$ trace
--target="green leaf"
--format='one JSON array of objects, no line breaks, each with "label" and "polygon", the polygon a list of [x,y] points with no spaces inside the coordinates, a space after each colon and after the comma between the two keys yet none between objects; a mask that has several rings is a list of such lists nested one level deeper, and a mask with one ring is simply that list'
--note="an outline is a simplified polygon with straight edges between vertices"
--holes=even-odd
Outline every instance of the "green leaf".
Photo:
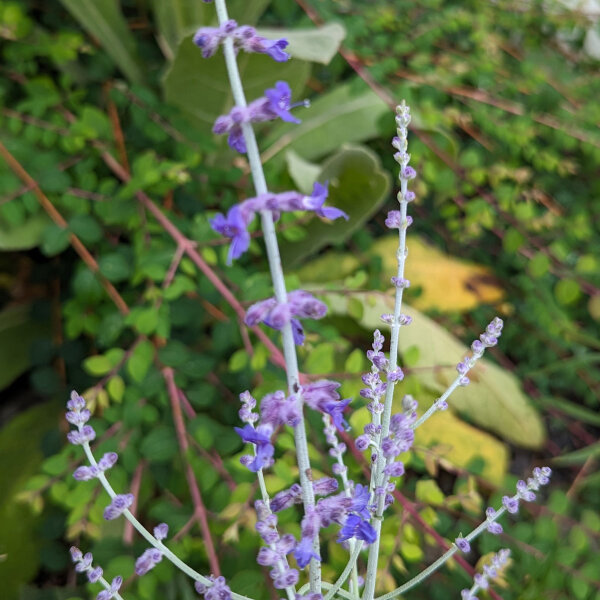
[{"label": "green leaf", "polygon": [[312,192],[314,182],[317,181],[319,174],[321,170],[321,166],[305,160],[290,148],[285,154],[288,171],[298,190],[307,195]]},{"label": "green leaf", "polygon": [[32,343],[37,337],[45,335],[44,328],[40,328],[40,323],[29,319],[29,305],[15,305],[4,309],[0,313],[0,366],[0,390],[5,388],[31,367],[30,348]]},{"label": "green leaf", "polygon": [[69,222],[69,229],[85,243],[93,244],[99,241],[103,238],[103,230],[102,228],[96,219],[89,215],[80,214],[73,217]]},{"label": "green leaf", "polygon": [[60,0],[63,5],[89,34],[94,38],[99,40],[104,49],[130,81],[134,83],[142,83],[144,79],[141,63],[137,55],[135,40],[121,11],[118,0]]},{"label": "green leaf", "polygon": [[444,501],[445,497],[435,480],[422,480],[417,481],[416,488],[416,498],[420,501],[434,506],[441,505]]},{"label": "green leaf", "polygon": [[[199,48],[193,44],[191,35],[181,41],[174,60],[164,78],[163,87],[166,101],[181,109],[193,118],[200,130],[209,132],[216,118],[230,109],[233,102],[223,55],[221,51],[209,59],[203,59]],[[292,97],[297,98],[302,91],[310,73],[310,63],[297,60],[279,64],[274,69],[272,59],[268,56],[256,54],[239,54],[238,61],[241,77],[244,83],[244,91],[249,102],[264,95],[264,91],[280,80],[288,81],[292,89]]]},{"label": "green leaf", "polygon": [[101,257],[99,261],[100,272],[111,282],[119,282],[128,279],[132,272],[132,266],[124,254],[120,252],[111,252],[113,253],[108,253]]},{"label": "green leaf", "polygon": [[40,212],[30,217],[23,223],[19,225],[8,225],[0,220],[0,251],[28,250],[37,246],[41,243],[43,233],[48,226],[50,221],[46,214]]},{"label": "green leaf", "polygon": [[307,372],[313,374],[324,374],[332,372],[334,370],[335,362],[335,346],[330,343],[324,343],[322,342],[312,350],[308,355],[305,366]]},{"label": "green leaf", "polygon": [[42,234],[42,240],[41,249],[44,254],[48,256],[54,256],[60,253],[69,246],[70,238],[69,239],[70,233],[68,229],[60,227],[52,222],[44,230]]},{"label": "green leaf", "polygon": [[324,64],[329,64],[338,51],[341,44],[346,35],[345,27],[338,23],[330,23],[318,28],[304,29],[273,29],[259,28],[258,33],[269,39],[276,39],[285,38],[289,43],[285,50],[294,58]]},{"label": "green leaf", "polygon": [[555,464],[564,465],[572,465],[583,464],[586,460],[600,456],[600,442],[596,442],[578,450],[556,457],[552,460]]},{"label": "green leaf", "polygon": [[581,295],[581,290],[579,285],[575,280],[569,279],[561,279],[556,285],[554,289],[554,293],[557,300],[560,304],[565,305],[571,304],[578,300]]},{"label": "green leaf", "polygon": [[393,113],[385,103],[361,81],[354,80],[350,83],[336,87],[332,91],[322,95],[312,102],[311,107],[301,114],[302,123],[298,125],[286,123],[278,124],[266,137],[264,143],[263,162],[274,161],[276,165],[282,165],[286,153],[290,148],[307,161],[318,159],[338,149],[342,144],[361,142],[393,131]]},{"label": "green leaf", "polygon": [[[504,439],[526,448],[541,448],[546,438],[545,427],[538,413],[523,392],[517,379],[514,375],[484,358],[468,373],[472,384],[457,389],[449,399],[449,409],[462,413],[479,426],[496,433]],[[442,394],[456,377],[455,364],[468,352],[468,348],[434,321],[415,309],[403,304],[403,312],[412,318],[411,326],[403,328],[399,339],[399,351],[400,355],[415,345],[419,350],[419,359],[416,365],[415,377],[435,394]],[[380,315],[394,312],[394,296],[366,292],[352,295],[363,302],[364,313],[359,323],[369,331],[382,327]],[[325,293],[322,297],[328,304],[332,313],[348,315],[348,296],[336,293]]]},{"label": "green leaf", "polygon": [[323,246],[333,243],[341,243],[364,224],[378,209],[386,199],[390,184],[390,176],[382,169],[379,159],[376,154],[366,147],[354,146],[343,148],[324,163],[319,177],[320,181],[329,181],[329,196],[326,204],[342,209],[350,216],[349,222],[338,218],[337,223],[325,222],[315,218],[306,227],[307,237],[299,242],[281,242],[281,254],[285,264],[292,265],[300,262],[306,257],[319,251]]},{"label": "green leaf", "polygon": [[116,402],[121,402],[123,398],[125,390],[125,384],[123,379],[118,374],[109,380],[107,384],[107,390],[110,397]]},{"label": "green leaf", "polygon": [[107,374],[111,370],[112,366],[110,361],[107,357],[102,355],[94,356],[86,358],[83,362],[83,367],[85,371],[94,376],[101,376]]},{"label": "green leaf", "polygon": [[143,380],[146,375],[154,357],[154,347],[151,342],[146,340],[139,343],[135,348],[127,363],[127,369],[133,380],[139,383]]},{"label": "green leaf", "polygon": [[178,446],[175,437],[175,432],[170,428],[166,426],[154,428],[149,434],[147,434],[144,438],[140,446],[140,451],[144,458],[154,462],[165,462],[172,458],[178,452]]}]

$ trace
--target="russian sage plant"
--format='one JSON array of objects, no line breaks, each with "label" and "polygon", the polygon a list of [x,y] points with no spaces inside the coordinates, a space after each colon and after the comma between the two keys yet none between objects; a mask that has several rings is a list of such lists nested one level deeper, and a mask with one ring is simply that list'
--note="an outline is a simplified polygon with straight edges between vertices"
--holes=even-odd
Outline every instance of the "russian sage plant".
[{"label": "russian sage plant", "polygon": [[[394,388],[405,376],[397,361],[400,329],[410,325],[411,319],[402,312],[403,292],[411,284],[404,276],[407,253],[406,232],[412,221],[407,208],[416,195],[407,187],[416,174],[407,151],[410,111],[403,101],[396,109],[397,134],[392,141],[399,170],[398,209],[387,213],[386,227],[398,230],[397,273],[390,281],[395,289],[394,313],[382,315],[382,321],[390,328],[389,353],[384,353],[385,338],[379,330],[374,331],[372,348],[365,353],[372,367],[362,378],[371,419],[353,442],[359,452],[368,452],[369,480],[361,483],[348,479],[345,458],[346,446],[338,434],[350,430],[345,415],[352,399],[342,399],[337,391],[341,384],[330,380],[306,381],[300,376],[296,348],[305,341],[301,319],[318,319],[326,315],[327,306],[305,290],[286,290],[275,226],[282,212],[312,212],[324,219],[349,218],[342,210],[325,205],[328,194],[327,182],[315,182],[311,196],[294,191],[275,193],[268,191],[252,124],[279,119],[294,123],[300,122],[293,109],[307,103],[292,103],[290,87],[284,80],[247,104],[235,57],[239,51],[265,53],[279,63],[288,59],[286,39],[269,40],[258,35],[253,27],[241,26],[228,18],[225,0],[215,0],[219,28],[201,28],[193,38],[207,60],[222,46],[235,105],[229,113],[216,119],[213,132],[227,135],[229,147],[248,156],[256,195],[232,207],[226,214],[218,214],[209,222],[214,230],[229,239],[228,264],[240,257],[250,246],[249,225],[260,218],[275,296],[259,301],[247,310],[245,321],[250,327],[261,323],[281,333],[288,389],[268,394],[258,403],[247,390],[241,393],[240,424],[235,430],[251,451],[240,460],[258,479],[260,498],[256,500],[257,530],[262,542],[257,554],[258,565],[269,567],[274,586],[291,600],[374,599],[383,518],[393,499],[394,481],[405,473],[400,456],[413,446],[415,429],[437,411],[447,409],[450,396],[458,387],[469,385],[468,373],[487,349],[496,345],[504,323],[496,317],[471,347],[471,353],[457,364],[457,378],[431,406],[418,416],[416,400],[407,395],[401,400],[402,411],[393,414]],[[70,443],[82,446],[89,464],[76,468],[74,478],[81,481],[98,479],[111,499],[103,514],[107,521],[124,516],[150,545],[136,561],[135,574],[142,577],[165,557],[194,581],[196,591],[208,600],[250,600],[230,589],[223,576],[202,575],[179,559],[165,544],[169,527],[161,522],[150,533],[129,510],[135,499],[131,493],[116,493],[105,474],[119,459],[113,451],[96,460],[89,444],[96,438],[85,399],[74,391],[68,401],[66,419],[76,428],[67,435]],[[452,547],[419,575],[376,600],[390,600],[420,583],[458,552],[469,553],[471,541],[484,532],[501,534],[500,517],[506,512],[517,513],[520,501],[534,501],[537,489],[549,482],[550,468],[535,468],[531,478],[518,482],[515,496],[504,496],[500,508],[488,507],[485,520],[468,534],[457,536]],[[271,497],[263,474],[275,461],[274,435],[285,426],[293,430],[300,481]],[[331,477],[313,479],[308,451],[305,412],[311,410],[321,413],[324,433],[332,460]],[[333,524],[337,526],[337,541],[348,550],[348,562],[335,582],[323,582],[321,575],[321,531]],[[108,582],[100,566],[94,565],[92,554],[71,548],[75,571],[85,573],[89,581],[103,586],[97,600],[120,599],[121,575]],[[462,591],[462,599],[474,599],[507,563],[509,550],[501,550],[475,579],[472,587]],[[300,540],[278,528],[278,513],[300,503],[303,507]],[[362,552],[367,554],[364,574],[357,561]],[[300,587],[301,571],[307,571],[308,582]]]}]

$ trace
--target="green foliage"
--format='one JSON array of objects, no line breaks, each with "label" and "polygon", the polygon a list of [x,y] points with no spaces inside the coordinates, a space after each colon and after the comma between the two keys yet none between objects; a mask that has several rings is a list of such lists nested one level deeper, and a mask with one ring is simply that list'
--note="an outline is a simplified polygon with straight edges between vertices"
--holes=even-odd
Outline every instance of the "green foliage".
[{"label": "green foliage", "polygon": [[[0,576],[9,599],[23,586],[23,598],[94,596],[96,588],[56,591],[67,569],[68,546],[75,541],[95,553],[108,575],[129,575],[145,543],[122,544],[122,524],[102,521],[106,498],[90,483],[77,483],[69,476],[80,454],[64,445],[64,431],[56,425],[54,398],[63,403],[71,387],[84,391],[93,408],[99,453],[118,449],[121,457],[110,478],[118,492],[128,491],[134,474],[140,477],[138,514],[144,523],[167,522],[175,532],[195,513],[184,472],[187,461],[196,474],[226,577],[237,591],[265,599],[270,592],[255,564],[257,539],[251,509],[254,479],[238,462],[243,446],[231,428],[238,423],[237,393],[250,388],[256,396],[286,387],[282,372],[271,364],[268,348],[250,334],[251,353],[233,311],[189,257],[178,257],[177,245],[136,194],[142,189],[184,236],[198,244],[199,254],[244,305],[272,294],[259,239],[253,240],[248,256],[225,270],[225,248],[208,227],[207,218],[251,194],[244,157],[234,156],[209,131],[213,119],[232,105],[221,54],[204,62],[189,38],[197,26],[214,24],[214,6],[193,0],[70,2],[41,13],[37,1],[0,2],[2,57],[7,76],[0,82],[2,142],[34,179],[67,224],[54,222],[6,163],[0,160],[0,295],[9,306],[0,313],[1,387],[11,399],[27,386],[47,402],[13,419],[0,433],[1,528]],[[370,332],[381,309],[354,292],[388,289],[385,265],[373,242],[382,232],[381,205],[392,198],[389,173],[395,173],[388,140],[394,130],[388,105],[334,54],[347,31],[345,43],[375,83],[415,107],[410,150],[419,172],[415,223],[429,240],[488,268],[462,284],[478,306],[470,323],[456,312],[434,317],[467,341],[496,310],[508,315],[502,347],[520,375],[537,388],[536,407],[556,410],[543,423],[510,374],[490,363],[453,406],[477,428],[449,412],[407,460],[401,493],[418,501],[421,517],[450,540],[515,484],[507,472],[522,471],[523,449],[508,470],[509,448],[489,431],[520,446],[541,448],[546,424],[565,456],[553,463],[565,476],[559,485],[567,491],[570,471],[597,459],[598,447],[571,437],[561,418],[597,427],[598,278],[597,193],[598,149],[597,64],[581,53],[583,17],[563,8],[544,12],[540,2],[514,11],[509,3],[348,1],[312,3],[330,25],[291,35],[292,62],[276,66],[266,56],[239,56],[249,101],[277,80],[289,78],[295,100],[312,97],[311,110],[297,109],[302,125],[265,124],[257,131],[271,189],[309,192],[315,180],[330,179],[330,203],[352,214],[348,225],[282,215],[283,259],[290,282],[345,290],[344,309],[316,324],[307,322],[307,341],[300,353],[302,369],[315,375],[351,373],[343,383],[344,395],[358,397]],[[594,597],[598,536],[597,502],[600,479],[583,475],[570,496],[555,491],[535,525],[526,518],[506,530],[515,538],[510,597]],[[405,365],[414,369],[401,388],[428,403],[453,374],[445,365],[459,359],[465,348],[432,320],[417,315],[400,349]],[[382,589],[415,573],[439,551],[431,539],[399,512],[384,523]],[[231,0],[231,18],[283,30],[311,24],[295,2]],[[127,598],[195,597],[188,580],[165,564],[128,586]],[[296,480],[293,437],[284,431],[277,441],[278,463],[266,482],[273,493]],[[181,455],[163,369],[170,368],[187,401],[182,405],[191,448]],[[198,528],[172,546],[203,573],[208,571],[207,555]],[[316,474],[331,472],[318,416],[309,414],[310,452]],[[418,597],[443,598],[466,582],[458,569],[450,569]],[[327,576],[334,578],[345,562],[345,551],[332,543]],[[501,301],[482,294],[488,271],[504,285]],[[99,269],[75,255],[72,233],[84,244]],[[296,513],[280,516],[286,531],[298,532]],[[408,301],[425,297],[424,283],[407,290]],[[107,153],[130,175],[127,182],[112,170]],[[496,550],[498,540],[483,537],[480,552]],[[128,310],[116,307],[108,289],[120,294]],[[364,403],[357,398],[354,424],[364,417]],[[328,250],[330,244],[350,244],[352,253]],[[539,548],[542,556],[519,550],[520,542]],[[350,465],[350,477],[360,480],[359,466]],[[556,42],[567,28],[575,37]]]}]

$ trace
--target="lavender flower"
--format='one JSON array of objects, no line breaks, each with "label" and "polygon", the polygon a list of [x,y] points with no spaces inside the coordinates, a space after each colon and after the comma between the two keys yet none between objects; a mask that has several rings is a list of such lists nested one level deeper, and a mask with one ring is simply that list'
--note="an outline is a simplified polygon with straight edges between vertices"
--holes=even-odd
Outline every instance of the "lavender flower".
[{"label": "lavender flower", "polygon": [[227,264],[231,265],[233,259],[237,259],[248,249],[250,242],[250,235],[247,228],[254,217],[254,213],[244,213],[238,205],[234,205],[228,212],[226,217],[219,212],[214,218],[209,220],[212,229],[224,236],[231,239],[231,243],[228,254]]},{"label": "lavender flower", "polygon": [[370,523],[357,515],[348,515],[348,517],[338,536],[337,541],[340,542],[353,538],[362,540],[368,544],[370,544],[374,542],[376,538],[376,533]]},{"label": "lavender flower", "polygon": [[351,399],[340,400],[340,397],[336,390],[340,385],[339,383],[327,380],[322,380],[303,386],[301,391],[302,397],[305,403],[312,408],[330,416],[336,428],[339,430],[350,427],[343,416],[343,411],[350,403]]},{"label": "lavender flower", "polygon": [[294,427],[298,425],[302,417],[296,398],[292,396],[287,398],[283,391],[278,391],[267,395],[261,400],[260,414],[261,412],[261,423],[269,424],[275,427],[284,424]]},{"label": "lavender flower", "polygon": [[320,518],[315,509],[306,511],[301,523],[301,539],[294,551],[294,556],[299,566],[303,568],[308,565],[311,559],[321,560],[320,556],[313,550],[313,542],[318,533],[321,523]]},{"label": "lavender flower", "polygon": [[152,547],[145,550],[141,556],[136,560],[135,571],[138,576],[142,576],[148,572],[162,560],[163,554],[161,551],[153,547]]},{"label": "lavender flower", "polygon": [[258,35],[253,27],[243,26],[238,27],[236,21],[230,20],[218,28],[204,27],[197,30],[192,40],[201,50],[204,58],[208,58],[214,55],[218,47],[228,36],[234,40],[234,47],[236,51],[242,49],[247,52],[252,52],[266,54],[278,62],[286,62],[291,57],[284,50],[289,44],[286,39],[270,40]]},{"label": "lavender flower", "polygon": [[246,314],[245,322],[248,326],[253,326],[261,322],[275,330],[281,330],[287,322],[291,323],[295,344],[302,345],[304,341],[304,334],[302,326],[298,320],[292,317],[319,319],[325,316],[327,309],[326,305],[304,290],[295,290],[287,294],[287,303],[278,304],[275,298],[270,298],[256,303],[249,308]]},{"label": "lavender flower", "polygon": [[455,543],[461,552],[465,553],[469,553],[471,549],[469,541],[464,538],[459,536],[455,539]]},{"label": "lavender flower", "polygon": [[198,581],[194,584],[196,591],[200,594],[204,595],[205,600],[232,600],[231,591],[227,585],[224,576],[215,577],[212,575],[208,577],[212,585],[208,586]]},{"label": "lavender flower", "polygon": [[246,153],[247,150],[242,130],[242,124],[269,121],[279,118],[287,122],[300,123],[300,120],[293,116],[289,110],[301,105],[306,106],[306,102],[291,104],[291,89],[285,81],[278,81],[273,88],[266,89],[264,96],[253,101],[246,107],[235,106],[229,114],[218,117],[213,127],[213,132],[217,134],[229,133],[228,142],[230,147],[241,153]]},{"label": "lavender flower", "polygon": [[268,424],[259,425],[256,429],[252,426],[247,424],[242,428],[235,427],[234,429],[242,439],[245,442],[254,444],[256,453],[254,457],[248,456],[242,457],[242,461],[251,471],[256,472],[265,467],[270,466],[274,452],[274,448],[270,440],[273,430],[272,426]]},{"label": "lavender flower", "polygon": [[242,403],[242,407],[239,411],[239,416],[242,421],[251,425],[253,425],[259,419],[259,415],[252,410],[256,407],[256,400],[252,396],[248,390],[239,395]]},{"label": "lavender flower", "polygon": [[116,462],[119,456],[114,452],[108,452],[110,453],[105,453],[96,466],[80,466],[74,471],[73,476],[77,481],[87,481],[97,477],[102,473],[111,468]]},{"label": "lavender flower", "polygon": [[104,518],[107,520],[113,520],[117,518],[126,510],[130,507],[134,500],[134,495],[130,493],[128,494],[120,494],[115,496],[112,500],[110,505],[105,509],[104,514]]}]

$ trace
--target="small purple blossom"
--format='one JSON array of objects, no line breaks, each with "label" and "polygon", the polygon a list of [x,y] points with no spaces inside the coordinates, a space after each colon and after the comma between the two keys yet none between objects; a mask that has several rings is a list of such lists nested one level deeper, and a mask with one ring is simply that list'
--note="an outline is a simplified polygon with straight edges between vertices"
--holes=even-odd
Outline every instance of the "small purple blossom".
[{"label": "small purple blossom", "polygon": [[461,552],[465,553],[469,553],[471,549],[470,544],[465,538],[459,536],[455,539],[455,543]]},{"label": "small purple blossom", "polygon": [[198,581],[194,584],[196,591],[200,594],[204,595],[205,600],[232,600],[231,589],[227,586],[225,578],[223,576],[215,577],[212,575],[208,577],[212,585],[208,586]]},{"label": "small purple blossom", "polygon": [[233,259],[237,259],[248,249],[250,242],[250,235],[247,228],[254,217],[253,213],[247,215],[241,210],[239,205],[235,205],[228,210],[227,217],[219,212],[214,218],[209,220],[212,229],[223,236],[231,239],[231,243],[228,254],[227,264],[231,265]]},{"label": "small purple blossom", "polygon": [[303,386],[301,392],[304,402],[313,409],[329,415],[338,430],[349,427],[343,416],[343,411],[350,403],[351,399],[340,400],[340,397],[336,390],[341,385],[336,382],[328,380],[322,380]]},{"label": "small purple blossom", "polygon": [[509,513],[514,514],[518,512],[519,506],[519,502],[518,497],[510,497],[505,495],[502,499],[502,503]]},{"label": "small purple blossom", "polygon": [[154,535],[155,538],[160,541],[165,540],[168,535],[169,526],[165,523],[160,523],[159,525],[155,527],[153,531]]},{"label": "small purple blossom", "polygon": [[128,494],[124,494],[116,495],[112,500],[110,505],[105,509],[104,514],[104,520],[112,520],[117,518],[127,509],[131,506],[134,500],[134,495],[130,493]]},{"label": "small purple blossom", "polygon": [[98,566],[87,571],[88,582],[95,583],[99,581],[103,574],[103,570],[102,568]]},{"label": "small purple blossom", "polygon": [[270,440],[274,428],[269,424],[259,425],[256,429],[252,426],[248,424],[242,428],[234,427],[235,430],[245,443],[251,443],[255,445],[256,453],[255,457],[246,465],[251,471],[256,472],[272,463],[272,459],[274,452],[274,448]]},{"label": "small purple blossom", "polygon": [[145,550],[141,556],[136,560],[135,571],[138,576],[141,576],[147,573],[162,560],[163,554],[160,550],[152,547]]},{"label": "small purple blossom", "polygon": [[325,316],[327,309],[326,305],[304,290],[296,290],[288,293],[286,303],[280,304],[273,298],[266,299],[252,305],[246,313],[245,323],[249,326],[253,326],[261,322],[276,330],[281,330],[287,322],[291,323],[294,342],[298,345],[302,345],[304,341],[303,329],[299,321],[292,317],[319,319]]},{"label": "small purple blossom", "polygon": [[356,515],[353,514],[348,516],[344,525],[340,531],[338,536],[337,541],[340,542],[353,538],[363,540],[366,544],[370,544],[374,542],[376,538],[376,532],[369,522]]},{"label": "small purple blossom", "polygon": [[294,556],[299,566],[302,568],[306,567],[312,558],[320,562],[321,558],[315,551],[313,547],[313,543],[321,525],[320,517],[315,509],[309,510],[305,514],[301,523],[301,528],[302,536],[300,541],[294,551]]},{"label": "small purple blossom", "polygon": [[261,423],[270,424],[274,427],[285,424],[293,427],[297,426],[301,419],[301,415],[297,400],[292,396],[288,398],[283,391],[277,391],[262,398],[260,407]]},{"label": "small purple blossom", "polygon": [[77,445],[82,445],[86,444],[95,439],[96,435],[95,431],[90,425],[85,425],[76,431],[72,431],[68,432],[67,437],[68,441],[72,444]]}]

